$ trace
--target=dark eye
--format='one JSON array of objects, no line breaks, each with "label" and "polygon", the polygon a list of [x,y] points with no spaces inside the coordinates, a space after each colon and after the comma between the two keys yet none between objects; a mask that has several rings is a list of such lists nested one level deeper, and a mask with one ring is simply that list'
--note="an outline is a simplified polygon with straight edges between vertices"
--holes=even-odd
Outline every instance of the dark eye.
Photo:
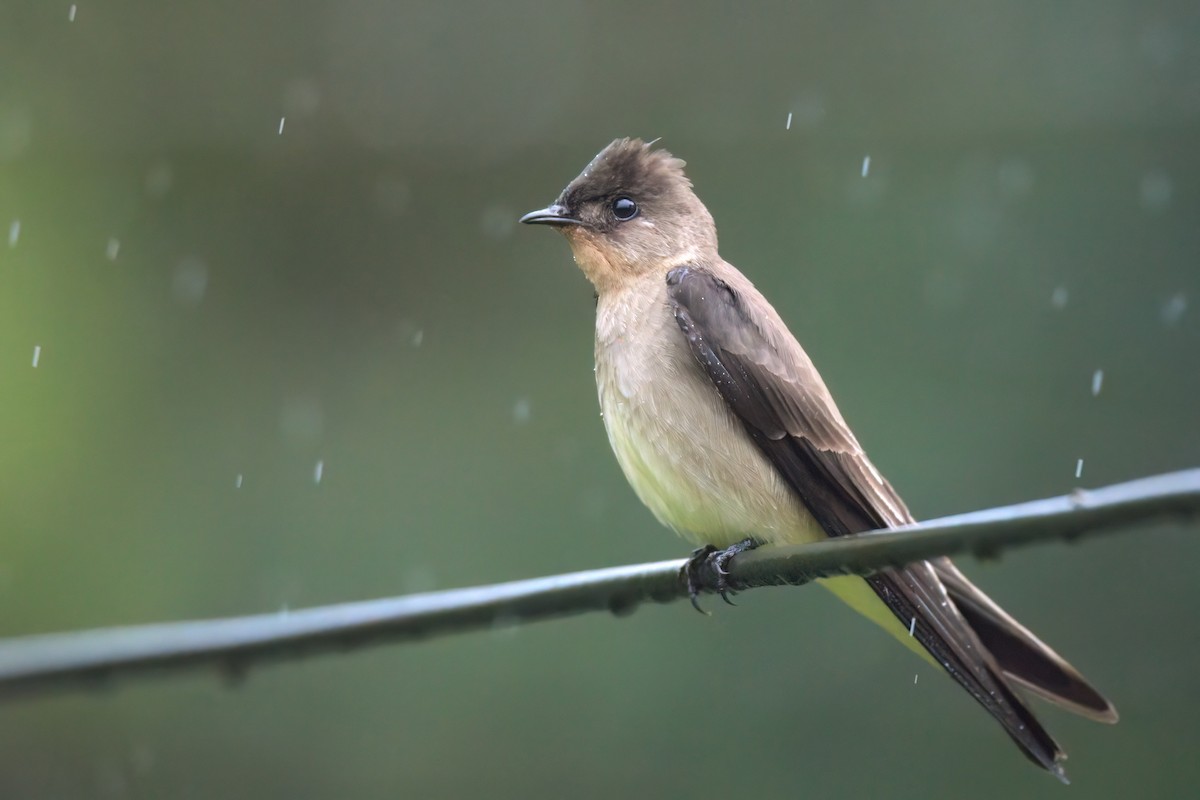
[{"label": "dark eye", "polygon": [[622,196],[613,200],[612,205],[612,209],[615,217],[620,221],[626,221],[631,219],[637,215],[638,211],[638,206],[631,198]]}]

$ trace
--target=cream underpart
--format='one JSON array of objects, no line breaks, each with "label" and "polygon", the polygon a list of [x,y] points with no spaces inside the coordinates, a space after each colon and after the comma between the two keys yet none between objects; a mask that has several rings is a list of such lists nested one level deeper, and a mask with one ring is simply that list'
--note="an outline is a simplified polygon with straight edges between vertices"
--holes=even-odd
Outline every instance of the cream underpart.
[{"label": "cream underpart", "polygon": [[[742,423],[730,410],[695,361],[673,315],[662,272],[631,279],[620,288],[601,293],[597,306],[595,354],[595,371],[602,416],[613,451],[635,493],[660,522],[694,544],[725,547],[749,537],[768,544],[805,543],[827,538],[823,530],[747,435]],[[856,611],[874,621],[930,663],[937,664],[863,579],[849,576],[819,581]]]},{"label": "cream underpart", "polygon": [[750,536],[767,543],[806,542],[824,538],[823,532],[745,433],[742,423],[733,415],[694,360],[670,310],[664,277],[657,273],[632,280],[618,291],[602,294],[598,302],[596,338],[596,377],[603,420],[614,452],[626,476],[640,499],[662,523],[693,543],[724,547]]}]

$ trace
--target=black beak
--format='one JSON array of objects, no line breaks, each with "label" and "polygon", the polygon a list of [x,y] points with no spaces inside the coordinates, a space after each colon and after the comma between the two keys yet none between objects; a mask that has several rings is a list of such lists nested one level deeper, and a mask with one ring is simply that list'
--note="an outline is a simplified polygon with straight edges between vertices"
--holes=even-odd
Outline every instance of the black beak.
[{"label": "black beak", "polygon": [[546,208],[530,212],[521,217],[519,222],[526,224],[541,224],[555,226],[581,225],[581,221],[569,215],[567,209],[561,205],[555,204]]}]

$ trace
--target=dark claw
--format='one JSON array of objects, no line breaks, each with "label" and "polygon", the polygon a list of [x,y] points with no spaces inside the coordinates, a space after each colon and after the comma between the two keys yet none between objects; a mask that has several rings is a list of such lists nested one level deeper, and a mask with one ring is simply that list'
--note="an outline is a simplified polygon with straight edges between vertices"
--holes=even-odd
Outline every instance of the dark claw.
[{"label": "dark claw", "polygon": [[736,605],[728,596],[736,592],[729,584],[727,578],[729,571],[727,566],[735,556],[759,546],[754,540],[748,538],[723,550],[719,550],[710,545],[695,550],[685,566],[684,571],[690,600],[694,608],[702,613],[710,614],[699,606],[698,598],[700,591],[704,584],[700,577],[703,570],[710,567],[717,576],[717,592],[728,605]]},{"label": "dark claw", "polygon": [[690,601],[695,610],[706,615],[712,615],[701,607],[698,600],[702,584],[698,576],[712,554],[716,552],[716,548],[710,545],[694,549],[683,569],[684,576],[686,580]]}]

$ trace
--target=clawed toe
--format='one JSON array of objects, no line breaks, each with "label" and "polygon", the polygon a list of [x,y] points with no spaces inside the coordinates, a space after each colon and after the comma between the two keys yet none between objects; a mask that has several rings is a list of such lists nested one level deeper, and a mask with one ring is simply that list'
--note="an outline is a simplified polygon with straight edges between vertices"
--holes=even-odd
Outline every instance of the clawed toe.
[{"label": "clawed toe", "polygon": [[729,597],[737,592],[728,579],[729,573],[728,566],[735,556],[759,546],[757,542],[748,538],[723,550],[719,550],[710,544],[695,550],[685,565],[683,570],[691,603],[696,610],[707,615],[710,614],[699,605],[698,598],[701,590],[709,584],[702,578],[704,570],[711,569],[716,576],[716,591],[727,604],[736,605]]},{"label": "clawed toe", "polygon": [[714,546],[707,545],[694,550],[683,568],[683,574],[686,581],[690,601],[695,610],[706,615],[711,615],[700,606],[698,599],[700,591],[704,584],[700,577],[701,573],[714,553],[718,552]]}]

